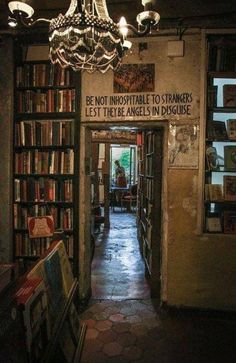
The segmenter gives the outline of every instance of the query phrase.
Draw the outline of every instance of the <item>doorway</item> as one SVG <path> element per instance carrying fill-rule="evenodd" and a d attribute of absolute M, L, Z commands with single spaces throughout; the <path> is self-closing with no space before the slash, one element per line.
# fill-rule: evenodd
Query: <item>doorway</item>
<path fill-rule="evenodd" d="M 109 152 L 104 152 L 108 159 L 104 158 L 102 165 L 102 177 L 109 181 L 108 197 L 104 192 L 104 204 L 107 200 L 110 205 L 110 187 L 113 182 L 112 162 L 118 149 L 130 153 L 127 174 L 128 180 L 132 183 L 136 180 L 138 184 L 138 194 L 137 207 L 131 212 L 123 208 L 114 212 L 109 204 L 110 229 L 101 224 L 95 234 L 95 252 L 91 267 L 91 284 L 93 297 L 109 299 L 135 298 L 160 297 L 161 283 L 160 279 L 161 273 L 162 216 L 161 196 L 162 190 L 162 178 L 164 127 L 135 128 L 135 143 L 127 145 L 117 142 L 118 138 L 112 139 L 110 130 L 94 130 L 97 134 L 102 131 L 103 138 L 106 133 L 109 142 L 98 140 L 98 136 L 94 141 L 92 136 L 94 129 L 84 128 L 90 132 L 91 140 L 90 149 L 94 151 L 94 143 L 109 145 Z M 106 282 L 110 282 L 109 292 L 102 293 L 100 288 L 105 286 Z M 93 178 L 97 171 L 92 170 L 92 176 L 89 180 Z M 101 205 L 101 217 L 104 212 L 103 205 Z M 145 154 L 145 166 L 142 158 Z M 151 225 L 151 218 L 155 219 Z M 97 251 L 100 255 L 98 260 Z M 139 143 L 143 136 L 145 138 Z"/>

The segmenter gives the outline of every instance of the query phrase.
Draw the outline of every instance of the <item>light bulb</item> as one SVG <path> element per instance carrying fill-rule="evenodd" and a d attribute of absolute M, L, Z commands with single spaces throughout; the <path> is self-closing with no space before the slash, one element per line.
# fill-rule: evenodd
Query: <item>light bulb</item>
<path fill-rule="evenodd" d="M 17 20 L 16 19 L 12 17 L 8 17 L 8 25 L 13 28 L 17 26 Z"/>
<path fill-rule="evenodd" d="M 122 16 L 118 24 L 119 26 L 120 32 L 123 36 L 125 38 L 127 37 L 128 31 L 127 24 L 126 20 L 124 16 Z"/>

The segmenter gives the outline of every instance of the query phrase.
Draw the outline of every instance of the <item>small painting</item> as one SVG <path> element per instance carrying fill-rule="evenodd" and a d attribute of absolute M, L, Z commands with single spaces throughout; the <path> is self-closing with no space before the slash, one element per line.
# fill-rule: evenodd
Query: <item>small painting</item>
<path fill-rule="evenodd" d="M 199 133 L 199 124 L 187 124 L 189 123 L 173 124 L 171 123 L 169 127 L 168 150 L 169 168 L 175 168 L 198 169 L 198 155 Z"/>
<path fill-rule="evenodd" d="M 114 72 L 114 76 L 113 91 L 115 93 L 125 93 L 146 92 L 155 92 L 155 64 L 123 64 Z"/>

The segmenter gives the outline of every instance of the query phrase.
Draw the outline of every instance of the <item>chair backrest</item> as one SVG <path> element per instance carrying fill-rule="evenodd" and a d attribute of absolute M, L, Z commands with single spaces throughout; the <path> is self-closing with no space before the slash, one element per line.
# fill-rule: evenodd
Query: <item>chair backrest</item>
<path fill-rule="evenodd" d="M 130 192 L 132 196 L 136 196 L 137 194 L 137 184 L 133 184 L 135 185 L 131 185 L 130 190 Z"/>

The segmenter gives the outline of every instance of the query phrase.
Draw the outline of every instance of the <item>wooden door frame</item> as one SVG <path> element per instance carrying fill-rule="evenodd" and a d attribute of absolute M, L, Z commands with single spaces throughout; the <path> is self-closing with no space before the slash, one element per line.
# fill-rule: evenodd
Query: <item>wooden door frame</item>
<path fill-rule="evenodd" d="M 101 124 L 100 122 L 94 123 L 85 123 L 81 122 L 80 129 L 80 161 L 79 184 L 80 193 L 79 210 L 79 222 L 80 226 L 79 243 L 79 297 L 80 301 L 88 300 L 92 296 L 91 285 L 91 269 L 90 256 L 91 252 L 90 247 L 90 208 L 87 207 L 90 200 L 90 179 L 87 168 L 86 166 L 91 155 L 91 132 L 94 130 L 108 130 L 112 127 L 124 127 L 124 122 L 110 123 Z M 168 187 L 168 141 L 168 123 L 166 119 L 162 121 L 150 121 L 125 123 L 125 126 L 137 129 L 137 130 L 163 128 L 163 153 L 162 176 L 162 187 L 161 206 L 162 214 L 161 218 L 162 234 L 162 239 L 160 247 L 161 251 L 160 252 L 161 263 L 160 268 L 161 284 L 160 289 L 160 303 L 164 303 L 167 299 L 167 268 L 168 246 L 168 215 L 167 211 L 168 203 L 167 193 Z"/>

